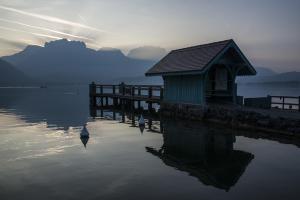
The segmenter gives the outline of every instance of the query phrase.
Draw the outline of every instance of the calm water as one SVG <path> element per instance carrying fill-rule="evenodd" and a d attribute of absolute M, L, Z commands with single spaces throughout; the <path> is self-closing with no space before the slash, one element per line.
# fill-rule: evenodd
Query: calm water
<path fill-rule="evenodd" d="M 155 199 L 300 199 L 300 156 L 299 141 L 289 141 L 281 142 L 274 140 L 260 138 L 248 137 L 242 132 L 237 132 L 203 124 L 181 121 L 171 121 L 164 118 L 162 122 L 153 121 L 152 131 L 147 128 L 141 133 L 140 129 L 132 126 L 130 120 L 126 123 L 121 123 L 119 118 L 112 120 L 108 119 L 111 113 L 104 113 L 108 117 L 93 119 L 89 117 L 87 86 L 72 87 L 50 87 L 46 89 L 32 88 L 24 89 L 0 89 L 0 199 Z M 240 93 L 244 93 L 250 96 L 264 96 L 268 93 L 277 96 L 279 88 L 255 88 L 248 86 L 240 89 Z M 86 122 L 90 136 L 85 149 L 79 135 Z M 280 95 L 299 95 L 300 89 L 282 89 Z M 163 129 L 163 134 L 158 132 Z"/>

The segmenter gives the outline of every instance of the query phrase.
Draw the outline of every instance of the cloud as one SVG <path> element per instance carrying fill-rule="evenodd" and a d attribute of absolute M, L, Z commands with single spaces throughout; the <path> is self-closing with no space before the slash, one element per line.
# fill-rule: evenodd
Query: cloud
<path fill-rule="evenodd" d="M 0 26 L 0 29 L 11 31 L 18 32 L 20 32 L 33 35 L 41 37 L 45 37 L 53 39 L 61 39 L 63 38 L 55 36 L 44 34 L 32 32 L 29 32 L 17 29 L 10 28 L 8 27 Z"/>
<path fill-rule="evenodd" d="M 62 19 L 55 17 L 44 15 L 34 13 L 30 12 L 28 12 L 21 10 L 9 7 L 0 5 L 0 9 L 9 11 L 20 14 L 36 18 L 51 22 L 67 25 L 71 26 L 76 27 L 87 29 L 100 32 L 108 32 L 103 30 L 102 30 L 89 26 L 83 24 L 70 21 Z"/>
<path fill-rule="evenodd" d="M 4 19 L 2 18 L 0 18 L 0 21 L 2 21 L 15 24 L 31 28 L 45 31 L 58 34 L 65 36 L 66 36 L 79 39 L 92 41 L 94 39 L 91 39 L 87 37 L 71 34 L 55 30 L 47 28 L 36 26 L 31 25 L 16 21 Z"/>
<path fill-rule="evenodd" d="M 0 40 L 2 44 L 5 44 L 13 47 L 18 50 L 22 49 L 29 44 L 26 43 L 21 41 L 9 40 L 10 39 L 0 37 Z"/>

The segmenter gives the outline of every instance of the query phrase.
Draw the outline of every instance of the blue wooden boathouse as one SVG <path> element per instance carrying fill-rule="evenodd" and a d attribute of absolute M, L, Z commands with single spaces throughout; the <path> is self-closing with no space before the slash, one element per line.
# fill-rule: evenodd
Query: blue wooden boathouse
<path fill-rule="evenodd" d="M 164 83 L 164 102 L 187 104 L 197 104 L 204 105 L 208 102 L 237 103 L 237 86 L 235 82 L 237 76 L 255 75 L 256 71 L 234 41 L 231 39 L 228 40 L 179 49 L 172 51 L 146 72 L 146 76 L 162 76 Z"/>

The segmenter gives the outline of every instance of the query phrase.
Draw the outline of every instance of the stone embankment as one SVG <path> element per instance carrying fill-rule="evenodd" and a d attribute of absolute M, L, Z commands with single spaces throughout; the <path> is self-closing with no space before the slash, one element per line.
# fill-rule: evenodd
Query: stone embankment
<path fill-rule="evenodd" d="M 275 109 L 276 110 L 253 109 L 239 106 L 225 105 L 212 105 L 202 106 L 186 104 L 182 104 L 162 103 L 161 107 L 161 111 L 162 115 L 170 117 L 186 119 L 193 120 L 198 120 L 217 123 L 225 125 L 229 127 L 236 128 L 241 128 L 256 131 L 254 130 L 281 134 L 299 137 L 300 139 L 300 112 L 294 111 L 287 111 Z"/>

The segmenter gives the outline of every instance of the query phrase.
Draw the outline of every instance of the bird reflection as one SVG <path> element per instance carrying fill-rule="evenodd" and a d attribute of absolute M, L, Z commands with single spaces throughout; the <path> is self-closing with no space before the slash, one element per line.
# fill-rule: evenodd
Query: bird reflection
<path fill-rule="evenodd" d="M 250 153 L 234 149 L 233 144 L 235 141 L 235 136 L 230 132 L 225 132 L 224 129 L 211 129 L 197 123 L 191 125 L 191 123 L 185 124 L 167 121 L 169 122 L 164 122 L 163 145 L 159 150 L 151 147 L 146 147 L 146 151 L 159 158 L 167 165 L 173 167 L 178 170 L 187 172 L 192 176 L 197 177 L 199 181 L 206 185 L 210 185 L 228 191 L 231 187 L 235 185 L 239 178 L 244 172 L 248 165 L 254 157 L 254 155 Z"/>
<path fill-rule="evenodd" d="M 85 148 L 86 148 L 87 142 L 88 144 L 89 137 L 89 133 L 86 127 L 87 124 L 85 124 L 80 134 L 80 138 Z"/>
<path fill-rule="evenodd" d="M 145 128 L 145 125 L 139 125 L 139 128 L 142 135 Z"/>

